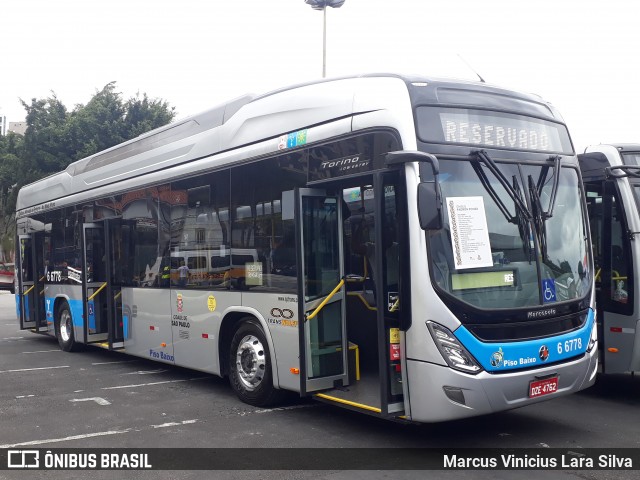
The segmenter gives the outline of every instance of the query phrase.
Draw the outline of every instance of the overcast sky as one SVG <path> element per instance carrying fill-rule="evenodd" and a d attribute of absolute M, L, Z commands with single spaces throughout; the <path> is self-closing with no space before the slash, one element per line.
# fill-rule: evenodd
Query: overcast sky
<path fill-rule="evenodd" d="M 5 43 L 0 59 L 0 113 L 10 121 L 24 121 L 25 112 L 19 101 L 49 96 L 52 90 L 70 110 L 77 104 L 85 104 L 97 90 L 114 80 L 125 99 L 139 92 L 168 101 L 177 110 L 179 118 L 195 114 L 244 93 L 261 93 L 281 86 L 322 77 L 322 12 L 314 11 L 301 0 L 5 0 L 0 10 L 0 34 Z M 327 12 L 327 76 L 386 71 L 475 79 L 471 65 L 488 83 L 536 94 L 555 105 L 564 116 L 578 151 L 593 142 L 640 142 L 640 66 L 640 6 L 635 0 L 482 0 L 346 0 L 344 6 Z"/>

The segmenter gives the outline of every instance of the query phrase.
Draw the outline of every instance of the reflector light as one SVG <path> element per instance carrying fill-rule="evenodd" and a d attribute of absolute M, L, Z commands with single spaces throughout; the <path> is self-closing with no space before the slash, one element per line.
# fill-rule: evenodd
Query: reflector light
<path fill-rule="evenodd" d="M 299 375 L 300 371 L 299 368 L 292 367 L 291 369 L 290 367 L 290 370 L 291 374 L 298 375 Z"/>
<path fill-rule="evenodd" d="M 166 347 L 167 345 L 167 344 L 163 342 L 164 343 L 159 344 L 162 346 L 160 347 Z"/>
<path fill-rule="evenodd" d="M 620 327 L 611 327 L 610 330 L 611 332 L 620 333 L 622 332 L 622 328 Z"/>
<path fill-rule="evenodd" d="M 616 348 L 612 347 L 607 350 L 611 353 L 617 353 L 620 351 Z"/>
<path fill-rule="evenodd" d="M 204 333 L 202 334 L 202 338 L 207 339 L 209 338 L 208 334 Z"/>

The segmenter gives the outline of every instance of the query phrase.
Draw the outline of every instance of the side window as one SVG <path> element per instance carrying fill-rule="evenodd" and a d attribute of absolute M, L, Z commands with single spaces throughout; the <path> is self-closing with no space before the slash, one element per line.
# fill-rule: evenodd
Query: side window
<path fill-rule="evenodd" d="M 230 264 L 229 251 L 230 247 L 229 210 L 229 171 L 223 171 L 173 182 L 171 186 L 171 197 L 173 201 L 171 211 L 171 245 L 164 256 L 162 269 L 165 273 L 165 283 L 182 288 L 198 288 L 207 289 L 228 287 Z"/>
<path fill-rule="evenodd" d="M 160 200 L 160 194 L 168 188 L 166 186 L 141 189 L 126 193 L 120 196 L 114 197 L 113 201 L 118 203 L 122 209 L 122 219 L 126 226 L 125 232 L 127 253 L 127 258 L 132 258 L 131 267 L 122 272 L 122 284 L 145 287 L 157 287 L 161 258 L 159 254 L 168 240 L 168 231 L 166 207 Z"/>
<path fill-rule="evenodd" d="M 295 227 L 292 219 L 282 220 L 282 193 L 306 185 L 306 173 L 304 167 L 304 154 L 300 152 L 293 152 L 288 154 L 235 168 L 231 172 L 231 211 L 232 217 L 231 254 L 231 269 L 229 277 L 232 288 L 245 289 L 251 291 L 266 291 L 288 293 L 295 293 L 297 288 L 296 279 Z"/>
<path fill-rule="evenodd" d="M 617 190 L 612 182 L 607 182 L 605 193 L 608 198 L 606 203 L 610 202 L 609 217 L 610 221 L 609 230 L 611 241 L 609 253 L 611 261 L 611 275 L 609 291 L 609 298 L 618 313 L 632 314 L 633 305 L 632 294 L 633 296 L 632 259 L 630 253 L 629 239 L 623 205 L 620 201 Z"/>
<path fill-rule="evenodd" d="M 603 184 L 598 181 L 593 183 L 585 183 L 585 190 L 587 201 L 587 210 L 589 221 L 592 244 L 592 255 L 594 260 L 594 264 L 596 280 L 596 290 L 601 293 L 604 259 L 604 215 L 603 192 Z"/>
<path fill-rule="evenodd" d="M 77 284 L 81 278 L 82 267 L 82 263 L 80 243 L 81 225 L 79 219 L 79 214 L 71 209 L 63 209 L 48 214 L 46 220 L 51 226 L 49 250 L 45 255 L 45 264 L 48 271 L 57 271 L 61 272 L 61 278 L 63 283 L 68 283 Z"/>

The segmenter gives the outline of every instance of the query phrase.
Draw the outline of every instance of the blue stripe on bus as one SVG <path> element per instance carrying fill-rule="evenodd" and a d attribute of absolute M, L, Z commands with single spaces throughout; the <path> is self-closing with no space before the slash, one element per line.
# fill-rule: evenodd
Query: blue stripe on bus
<path fill-rule="evenodd" d="M 66 299 L 70 309 L 72 318 L 72 322 L 75 327 L 83 327 L 83 304 L 82 300 Z M 46 297 L 45 302 L 46 318 L 48 323 L 53 323 L 55 320 L 55 314 L 54 310 L 55 298 L 53 297 Z"/>
<path fill-rule="evenodd" d="M 123 315 L 122 320 L 123 318 L 123 336 L 124 340 L 128 340 L 128 328 L 129 319 L 128 315 Z"/>
<path fill-rule="evenodd" d="M 482 366 L 486 370 L 490 372 L 511 370 L 535 366 L 539 366 L 564 360 L 583 354 L 588 346 L 594 322 L 594 311 L 590 309 L 584 326 L 577 330 L 557 336 L 519 342 L 502 342 L 485 343 L 480 341 L 463 326 L 459 327 L 454 333 L 457 338 Z"/>

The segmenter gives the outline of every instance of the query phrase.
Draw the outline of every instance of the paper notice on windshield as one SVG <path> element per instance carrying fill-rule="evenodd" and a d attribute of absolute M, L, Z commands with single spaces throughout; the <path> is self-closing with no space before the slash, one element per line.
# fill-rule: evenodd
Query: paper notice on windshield
<path fill-rule="evenodd" d="M 463 269 L 493 266 L 493 263 L 483 197 L 449 197 L 446 198 L 455 268 L 458 270 Z"/>

